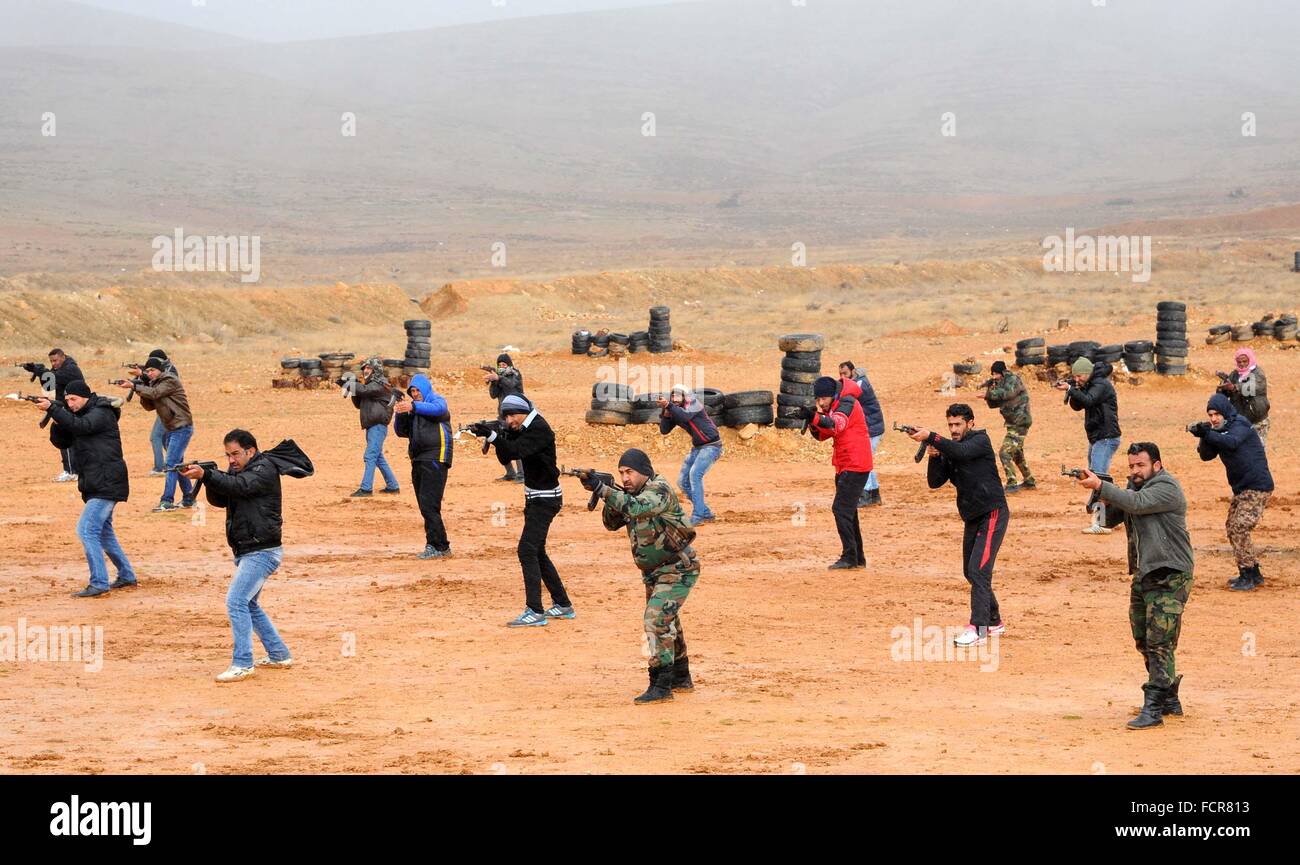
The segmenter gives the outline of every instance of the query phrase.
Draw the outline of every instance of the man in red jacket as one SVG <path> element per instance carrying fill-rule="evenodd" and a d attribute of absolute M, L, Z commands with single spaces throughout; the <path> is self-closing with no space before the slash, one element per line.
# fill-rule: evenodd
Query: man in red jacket
<path fill-rule="evenodd" d="M 834 439 L 832 463 L 836 472 L 836 489 L 832 508 L 842 547 L 841 557 L 828 568 L 834 570 L 862 567 L 866 565 L 857 507 L 858 499 L 873 465 L 869 433 L 859 398 L 861 392 L 853 381 L 838 382 L 831 377 L 821 377 L 814 384 L 815 410 L 809 409 L 810 430 L 818 440 Z"/>

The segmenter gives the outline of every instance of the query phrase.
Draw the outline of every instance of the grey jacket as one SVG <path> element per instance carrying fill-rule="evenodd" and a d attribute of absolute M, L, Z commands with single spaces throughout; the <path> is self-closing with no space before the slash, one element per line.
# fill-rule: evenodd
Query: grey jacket
<path fill-rule="evenodd" d="M 1106 521 L 1107 527 L 1116 527 L 1122 520 L 1127 530 L 1129 574 L 1144 575 L 1163 568 L 1172 568 L 1180 572 L 1192 572 L 1194 564 L 1193 553 L 1186 525 L 1187 504 L 1181 485 L 1170 473 L 1162 469 L 1138 489 L 1129 484 L 1127 489 L 1121 489 L 1112 483 L 1103 482 L 1099 495 L 1107 504 Z"/>

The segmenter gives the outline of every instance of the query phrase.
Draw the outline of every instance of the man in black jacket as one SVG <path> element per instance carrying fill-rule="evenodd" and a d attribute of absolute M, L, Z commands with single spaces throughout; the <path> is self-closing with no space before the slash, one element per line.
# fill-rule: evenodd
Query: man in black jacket
<path fill-rule="evenodd" d="M 986 431 L 975 429 L 973 411 L 969 405 L 958 403 L 947 408 L 946 419 L 952 438 L 948 440 L 926 429 L 920 429 L 910 435 L 915 441 L 928 443 L 928 486 L 935 490 L 950 481 L 957 490 L 957 506 L 965 527 L 963 543 L 964 574 L 970 585 L 971 624 L 953 641 L 958 646 L 983 645 L 989 635 L 1000 635 L 1006 631 L 992 586 L 992 573 L 1009 518 L 1009 513 L 999 471 L 997 458 Z"/>
<path fill-rule="evenodd" d="M 50 364 L 49 368 L 37 363 L 26 363 L 21 366 L 32 375 L 33 381 L 39 380 L 42 390 L 46 392 L 53 390 L 55 394 L 55 401 L 60 403 L 64 401 L 67 386 L 75 381 L 85 381 L 84 376 L 77 363 L 60 348 L 54 348 L 47 354 Z M 54 478 L 55 482 L 68 482 L 77 480 L 77 470 L 72 460 L 73 454 L 69 447 L 60 447 L 62 470 L 60 474 Z"/>
<path fill-rule="evenodd" d="M 1113 368 L 1102 360 L 1095 364 L 1085 357 L 1079 357 L 1071 367 L 1072 380 L 1060 380 L 1053 386 L 1066 392 L 1065 401 L 1074 411 L 1083 411 L 1085 430 L 1089 442 L 1088 467 L 1094 474 L 1109 476 L 1111 462 L 1121 443 L 1121 430 L 1118 420 L 1117 393 L 1109 378 Z M 1105 500 L 1099 500 L 1093 506 L 1093 523 L 1082 531 L 1088 534 L 1107 534 L 1112 530 L 1107 527 Z"/>
<path fill-rule="evenodd" d="M 555 435 L 549 425 L 526 398 L 509 394 L 499 405 L 504 430 L 498 432 L 478 421 L 470 429 L 477 436 L 483 436 L 496 447 L 498 458 L 505 460 L 519 460 L 522 466 L 525 490 L 524 524 L 517 551 L 523 574 L 527 608 L 516 618 L 507 623 L 511 627 L 545 626 L 550 618 L 573 619 L 576 614 L 556 567 L 547 554 L 546 543 L 550 525 L 562 508 L 563 501 L 556 458 Z M 541 586 L 544 581 L 553 605 L 545 610 L 542 605 Z"/>
<path fill-rule="evenodd" d="M 279 568 L 283 558 L 280 472 L 269 456 L 259 451 L 255 437 L 246 430 L 234 429 L 222 440 L 229 463 L 229 472 L 190 464 L 182 470 L 188 479 L 203 481 L 210 506 L 227 509 L 226 538 L 234 556 L 235 570 L 226 601 L 234 644 L 232 665 L 215 679 L 221 683 L 240 681 L 254 674 L 255 668 L 252 651 L 252 631 L 256 633 L 268 654 L 256 662 L 256 666 L 284 670 L 292 665 L 291 654 L 258 601 L 266 580 Z"/>
<path fill-rule="evenodd" d="M 1258 560 L 1251 543 L 1251 532 L 1261 518 L 1274 489 L 1274 485 L 1263 442 L 1247 417 L 1239 413 L 1229 397 L 1222 393 L 1216 393 L 1209 400 L 1207 410 L 1209 421 L 1194 425 L 1188 429 L 1199 438 L 1198 453 L 1204 462 L 1218 457 L 1222 460 L 1233 495 L 1228 512 L 1226 527 L 1239 572 L 1238 577 L 1229 581 L 1230 589 L 1249 592 L 1263 583 Z"/>
<path fill-rule="evenodd" d="M 525 398 L 522 373 L 513 366 L 513 360 L 509 354 L 503 353 L 496 358 L 496 371 L 487 373 L 485 380 L 489 387 L 489 395 L 498 401 L 498 410 L 506 397 L 514 395 Z M 507 460 L 498 450 L 497 455 L 498 460 L 505 468 L 505 473 L 499 480 L 525 483 L 524 471 L 520 460 Z"/>
<path fill-rule="evenodd" d="M 123 458 L 118 423 L 121 411 L 106 398 L 93 394 L 84 379 L 75 379 L 65 386 L 62 405 L 43 398 L 34 404 L 41 410 L 48 412 L 53 424 L 51 437 L 57 446 L 69 451 L 74 462 L 80 469 L 77 480 L 84 506 L 77 525 L 77 534 L 84 548 L 90 574 L 89 584 L 73 597 L 94 597 L 107 593 L 110 589 L 132 587 L 137 584 L 136 575 L 115 534 L 112 518 L 115 504 L 129 500 L 129 484 L 126 464 Z M 105 553 L 117 569 L 117 579 L 110 585 L 104 559 Z"/>
<path fill-rule="evenodd" d="M 376 467 L 380 470 L 385 482 L 382 493 L 395 494 L 400 492 L 398 480 L 384 456 L 383 449 L 397 397 L 383 373 L 382 360 L 376 356 L 367 359 L 362 366 L 362 377 L 351 385 L 351 401 L 360 413 L 360 423 L 365 435 L 364 468 L 361 484 L 351 497 L 370 497 L 373 493 L 373 484 Z"/>

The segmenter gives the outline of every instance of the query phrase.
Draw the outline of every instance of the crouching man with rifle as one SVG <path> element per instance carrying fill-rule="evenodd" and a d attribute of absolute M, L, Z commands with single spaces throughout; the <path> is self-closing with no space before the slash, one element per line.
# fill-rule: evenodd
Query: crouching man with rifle
<path fill-rule="evenodd" d="M 206 487 L 207 503 L 213 507 L 227 509 L 226 536 L 234 557 L 235 569 L 226 601 L 234 642 L 232 665 L 215 679 L 221 684 L 244 680 L 255 673 L 255 667 L 286 669 L 293 665 L 290 653 L 259 601 L 265 583 L 283 561 L 280 475 L 305 478 L 315 473 L 311 461 L 291 439 L 266 452 L 259 451 L 255 437 L 244 429 L 233 429 L 222 440 L 230 470 L 223 472 L 210 463 L 184 465 L 178 472 Z M 251 633 L 255 632 L 268 654 L 254 663 Z"/>
<path fill-rule="evenodd" d="M 610 532 L 626 527 L 635 563 L 641 571 L 647 599 L 643 620 L 649 654 L 649 688 L 634 701 L 639 705 L 673 699 L 673 692 L 693 689 L 680 614 L 680 609 L 699 577 L 700 562 L 691 544 L 696 536 L 669 481 L 654 472 L 649 456 L 639 449 L 630 449 L 621 456 L 618 466 L 622 489 L 606 481 L 610 476 L 589 470 L 577 472 L 587 490 L 604 503 L 603 524 Z"/>
<path fill-rule="evenodd" d="M 548 423 L 524 396 L 512 394 L 503 398 L 500 405 L 501 423 L 479 422 L 470 425 L 470 431 L 486 440 L 485 445 L 495 445 L 498 457 L 504 464 L 518 460 L 522 467 L 525 497 L 524 523 L 517 550 L 524 581 L 526 608 L 518 617 L 507 623 L 509 627 L 546 626 L 550 618 L 575 619 L 576 613 L 556 568 L 545 549 L 550 525 L 562 509 L 563 501 L 556 458 L 555 435 Z M 541 588 L 544 581 L 552 603 L 548 609 L 542 607 Z"/>

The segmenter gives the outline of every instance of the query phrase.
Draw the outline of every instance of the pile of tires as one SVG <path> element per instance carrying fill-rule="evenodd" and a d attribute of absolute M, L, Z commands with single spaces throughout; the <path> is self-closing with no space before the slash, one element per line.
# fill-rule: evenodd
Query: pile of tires
<path fill-rule="evenodd" d="M 571 339 L 571 353 L 575 355 L 586 355 L 592 344 L 592 334 L 586 328 L 573 332 Z"/>
<path fill-rule="evenodd" d="M 1209 328 L 1205 342 L 1208 345 L 1216 345 L 1226 343 L 1232 340 L 1233 336 L 1233 327 L 1229 324 L 1221 324 Z"/>
<path fill-rule="evenodd" d="M 1109 345 L 1103 345 L 1094 350 L 1091 359 L 1095 362 L 1105 362 L 1113 366 L 1120 362 L 1125 352 L 1124 344 L 1113 344 Z"/>
<path fill-rule="evenodd" d="M 1273 335 L 1276 340 L 1281 341 L 1290 341 L 1296 339 L 1297 335 L 1297 317 L 1293 314 L 1285 314 L 1276 320 L 1274 326 Z"/>
<path fill-rule="evenodd" d="M 673 344 L 671 335 L 670 308 L 666 306 L 656 306 L 649 309 L 649 326 L 647 333 L 647 347 L 651 353 L 668 353 L 672 351 Z"/>
<path fill-rule="evenodd" d="M 631 422 L 631 417 L 635 407 L 636 395 L 630 387 L 611 383 L 599 382 L 593 385 L 591 406 L 585 417 L 587 423 L 592 424 L 617 425 L 625 425 Z"/>
<path fill-rule="evenodd" d="M 323 377 L 322 359 L 318 358 L 299 358 L 298 369 L 299 375 L 303 378 L 319 378 Z"/>
<path fill-rule="evenodd" d="M 1071 365 L 1080 358 L 1086 358 L 1090 361 L 1094 359 L 1094 354 L 1101 346 L 1100 342 L 1086 340 L 1072 342 L 1067 347 L 1067 364 Z"/>
<path fill-rule="evenodd" d="M 657 393 L 647 393 L 635 397 L 632 401 L 632 409 L 628 420 L 628 424 L 657 424 L 661 416 L 662 410 L 658 404 L 659 400 L 669 398 L 669 394 Z"/>
<path fill-rule="evenodd" d="M 1254 330 L 1252 325 L 1248 324 L 1237 325 L 1232 328 L 1232 340 L 1235 342 L 1248 342 L 1254 339 Z"/>
<path fill-rule="evenodd" d="M 781 379 L 774 422 L 779 429 L 803 429 L 803 409 L 814 407 L 813 384 L 821 374 L 821 357 L 824 341 L 820 335 L 795 333 L 779 337 L 778 344 L 783 353 Z"/>
<path fill-rule="evenodd" d="M 1264 318 L 1251 324 L 1251 328 L 1254 336 L 1271 336 L 1273 332 L 1274 326 L 1273 316 L 1270 314 Z"/>
<path fill-rule="evenodd" d="M 428 370 L 430 366 L 431 344 L 431 320 L 406 320 L 404 324 L 407 340 L 402 372 L 411 376 Z"/>
<path fill-rule="evenodd" d="M 293 357 L 286 357 L 281 360 L 280 365 L 282 370 L 287 371 L 293 370 L 295 375 L 301 363 L 301 358 Z"/>
<path fill-rule="evenodd" d="M 331 381 L 338 379 L 346 372 L 350 372 L 352 367 L 351 362 L 355 357 L 355 353 L 328 352 L 317 355 L 321 362 L 322 376 Z"/>
<path fill-rule="evenodd" d="M 773 404 L 773 393 L 769 391 L 741 391 L 725 395 L 723 402 L 722 424 L 729 427 L 736 428 L 749 424 L 772 425 L 775 419 Z"/>
<path fill-rule="evenodd" d="M 630 352 L 635 353 L 643 351 L 648 351 L 650 347 L 650 335 L 648 330 L 646 331 L 637 331 L 629 334 L 629 342 L 628 347 Z"/>
<path fill-rule="evenodd" d="M 1065 344 L 1058 345 L 1049 345 L 1047 348 L 1047 362 L 1048 366 L 1055 366 L 1059 364 L 1069 364 L 1069 345 Z"/>
<path fill-rule="evenodd" d="M 1015 358 L 1015 365 L 1019 367 L 1045 365 L 1048 355 L 1044 339 L 1039 337 L 1020 340 L 1016 343 Z"/>
<path fill-rule="evenodd" d="M 1186 326 L 1186 304 L 1175 301 L 1162 301 L 1157 304 L 1157 338 L 1155 343 L 1156 369 L 1158 374 L 1178 376 L 1185 375 L 1187 367 L 1188 345 Z"/>
<path fill-rule="evenodd" d="M 1137 340 L 1124 343 L 1123 348 L 1122 359 L 1127 370 L 1131 373 L 1143 373 L 1155 371 L 1154 343 L 1148 340 Z"/>

